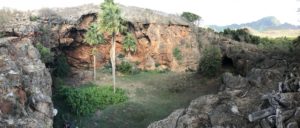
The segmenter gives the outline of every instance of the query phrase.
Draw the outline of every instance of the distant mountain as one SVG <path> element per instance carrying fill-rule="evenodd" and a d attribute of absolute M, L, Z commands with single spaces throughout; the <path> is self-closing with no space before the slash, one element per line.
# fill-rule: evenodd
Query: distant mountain
<path fill-rule="evenodd" d="M 293 25 L 288 23 L 280 23 L 280 22 L 276 17 L 272 16 L 268 16 L 253 22 L 242 24 L 234 24 L 226 26 L 218 26 L 214 25 L 208 26 L 211 28 L 217 31 L 222 31 L 227 28 L 233 29 L 248 28 L 255 29 L 253 30 L 260 31 L 272 30 L 291 29 L 300 29 L 300 26 Z"/>

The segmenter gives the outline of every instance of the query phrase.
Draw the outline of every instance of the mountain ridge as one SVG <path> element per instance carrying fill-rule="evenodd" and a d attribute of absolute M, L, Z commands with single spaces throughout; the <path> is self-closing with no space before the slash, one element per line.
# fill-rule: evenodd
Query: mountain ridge
<path fill-rule="evenodd" d="M 272 16 L 266 16 L 268 17 L 264 17 L 255 21 L 250 22 L 246 23 L 238 24 L 234 24 L 223 26 L 214 25 L 210 25 L 208 26 L 216 31 L 222 31 L 227 28 L 232 29 L 249 28 L 253 29 L 257 31 L 275 30 L 290 29 L 294 30 L 296 29 L 300 29 L 300 26 L 295 25 L 288 23 L 281 23 L 276 17 Z"/>

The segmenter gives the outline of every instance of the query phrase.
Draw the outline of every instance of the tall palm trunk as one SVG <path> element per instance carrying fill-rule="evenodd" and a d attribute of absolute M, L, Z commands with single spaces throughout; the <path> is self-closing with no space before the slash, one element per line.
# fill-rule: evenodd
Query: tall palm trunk
<path fill-rule="evenodd" d="M 93 63 L 94 75 L 93 73 L 94 77 L 95 78 L 93 78 L 95 82 L 96 78 L 96 55 L 93 55 Z"/>
<path fill-rule="evenodd" d="M 116 91 L 116 79 L 115 72 L 116 68 L 115 61 L 115 46 L 116 48 L 115 39 L 115 32 L 113 32 L 112 35 L 112 49 L 111 53 L 112 51 L 111 55 L 111 59 L 112 69 L 113 82 L 114 94 Z"/>

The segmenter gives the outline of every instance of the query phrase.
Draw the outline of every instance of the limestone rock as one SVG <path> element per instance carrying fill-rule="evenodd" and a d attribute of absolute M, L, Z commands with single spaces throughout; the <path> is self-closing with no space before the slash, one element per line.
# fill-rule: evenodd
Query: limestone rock
<path fill-rule="evenodd" d="M 51 96 L 52 95 L 51 88 L 52 83 L 51 76 L 49 72 L 41 61 L 40 56 L 37 50 L 32 45 L 30 40 L 26 38 L 21 39 L 19 38 L 0 38 L 0 53 L 1 57 L 0 76 L 0 127 L 29 127 L 44 128 L 48 128 L 52 127 L 53 107 Z"/>

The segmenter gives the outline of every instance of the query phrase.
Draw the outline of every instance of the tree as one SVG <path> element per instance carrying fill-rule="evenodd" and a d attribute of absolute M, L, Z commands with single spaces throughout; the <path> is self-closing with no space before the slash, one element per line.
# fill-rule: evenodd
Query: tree
<path fill-rule="evenodd" d="M 97 52 L 96 45 L 106 42 L 105 41 L 103 36 L 104 35 L 97 30 L 99 29 L 97 24 L 92 24 L 89 28 L 87 32 L 85 33 L 84 37 L 85 37 L 84 41 L 90 45 L 94 47 L 93 48 L 91 52 L 92 52 L 93 58 L 93 68 L 94 74 L 93 72 L 94 77 L 93 78 L 95 82 L 96 78 L 96 54 Z"/>
<path fill-rule="evenodd" d="M 198 25 L 199 25 L 199 23 L 201 19 L 201 17 L 196 14 L 189 12 L 183 12 L 181 15 L 181 17 L 185 18 L 187 20 L 192 23 L 198 22 L 195 24 Z"/>
<path fill-rule="evenodd" d="M 114 94 L 116 90 L 115 85 L 116 87 L 116 78 L 115 73 L 116 69 L 115 58 L 115 46 L 116 48 L 115 40 L 115 36 L 120 32 L 122 28 L 122 24 L 121 23 L 122 21 L 121 16 L 121 12 L 119 8 L 114 2 L 113 0 L 104 0 L 104 1 L 100 6 L 102 11 L 99 16 L 99 19 L 100 31 L 110 33 L 112 37 L 111 44 L 112 42 L 112 45 L 110 53 L 112 68 L 113 84 L 114 90 Z"/>
<path fill-rule="evenodd" d="M 209 77 L 215 76 L 219 71 L 220 71 L 222 62 L 221 56 L 221 52 L 219 47 L 217 46 L 211 45 L 204 49 L 203 53 L 203 56 L 200 61 L 199 68 L 199 72 L 200 72 Z"/>
<path fill-rule="evenodd" d="M 123 44 L 123 47 L 125 51 L 130 53 L 131 52 L 135 52 L 137 48 L 136 45 L 136 43 L 132 34 L 128 33 L 127 32 L 127 36 L 126 34 Z"/>

